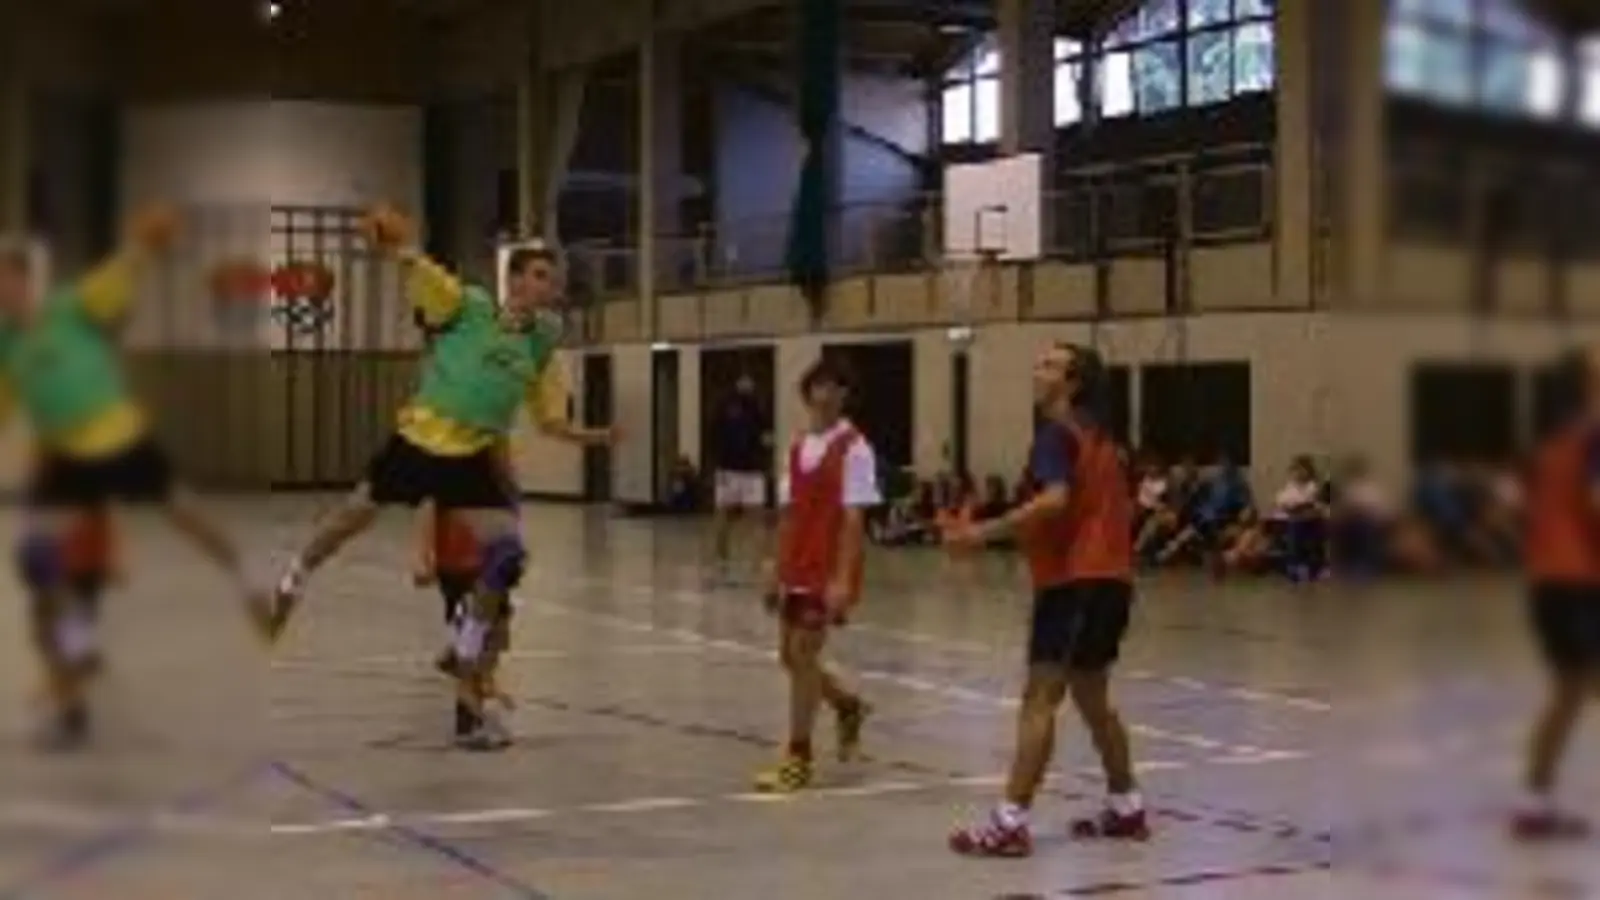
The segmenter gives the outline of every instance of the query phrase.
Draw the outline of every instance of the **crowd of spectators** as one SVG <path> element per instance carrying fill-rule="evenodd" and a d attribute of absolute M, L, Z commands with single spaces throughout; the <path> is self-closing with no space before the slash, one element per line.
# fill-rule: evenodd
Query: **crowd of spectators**
<path fill-rule="evenodd" d="M 1129 466 L 1135 514 L 1132 539 L 1143 568 L 1205 567 L 1217 575 L 1278 575 L 1294 581 L 1312 581 L 1336 574 L 1362 578 L 1394 573 L 1431 574 L 1455 568 L 1498 568 L 1517 564 L 1523 495 L 1518 468 L 1512 463 L 1441 463 L 1421 469 L 1407 498 L 1400 498 L 1360 459 L 1346 460 L 1329 473 L 1308 455 L 1293 460 L 1273 496 L 1258 499 L 1244 470 L 1225 457 L 1201 465 L 1191 458 L 1169 462 L 1153 454 L 1138 455 Z M 886 503 L 870 517 L 870 537 L 878 545 L 895 547 L 936 544 L 945 528 L 998 515 L 1028 499 L 1032 489 L 1025 471 L 1010 480 L 994 474 L 980 480 L 962 471 L 926 477 L 880 465 Z M 688 514 L 705 508 L 702 479 L 689 459 L 682 459 L 674 473 L 671 507 Z"/>

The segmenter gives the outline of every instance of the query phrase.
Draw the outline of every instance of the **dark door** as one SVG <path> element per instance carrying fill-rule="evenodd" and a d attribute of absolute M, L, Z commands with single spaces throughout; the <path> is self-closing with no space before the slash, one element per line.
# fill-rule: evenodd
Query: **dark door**
<path fill-rule="evenodd" d="M 583 424 L 590 429 L 612 425 L 613 403 L 612 359 L 608 353 L 593 353 L 585 356 L 583 366 Z M 609 502 L 612 494 L 612 461 L 610 449 L 603 446 L 585 448 L 583 460 L 583 497 L 590 502 Z"/>
<path fill-rule="evenodd" d="M 846 413 L 867 438 L 885 463 L 896 468 L 907 468 L 912 464 L 913 431 L 913 345 L 909 340 L 892 342 L 836 344 L 825 346 L 824 353 L 842 360 L 852 373 L 855 383 Z"/>
<path fill-rule="evenodd" d="M 955 472 L 968 472 L 970 381 L 970 357 L 963 348 L 951 355 L 951 444 L 949 449 L 951 466 Z"/>
<path fill-rule="evenodd" d="M 652 351 L 652 434 L 655 453 L 653 464 L 651 498 L 657 503 L 666 502 L 666 488 L 670 485 L 673 466 L 680 453 L 679 418 L 679 391 L 680 353 L 674 349 Z"/>

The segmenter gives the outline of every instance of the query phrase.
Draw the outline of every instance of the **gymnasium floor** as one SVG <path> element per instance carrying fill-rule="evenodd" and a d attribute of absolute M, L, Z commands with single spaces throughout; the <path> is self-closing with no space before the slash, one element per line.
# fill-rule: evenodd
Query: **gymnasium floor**
<path fill-rule="evenodd" d="M 426 664 L 439 636 L 437 599 L 407 585 L 409 522 L 397 513 L 315 581 L 309 606 L 270 665 L 254 646 L 222 584 L 150 520 L 130 516 L 132 585 L 111 597 L 108 639 L 113 645 L 99 748 L 81 759 L 44 760 L 25 749 L 28 668 L 9 586 L 0 611 L 0 899 L 245 900 L 516 898 L 699 898 L 769 900 L 858 897 L 970 900 L 1033 897 L 1228 898 L 1574 898 L 1600 895 L 1600 856 L 1592 845 L 1534 851 L 1509 845 L 1500 828 L 1537 674 L 1509 582 L 1387 587 L 1364 594 L 1250 583 L 1222 588 L 1179 576 L 1145 584 L 1119 685 L 1159 833 L 1149 845 L 1074 845 L 1058 835 L 1070 812 L 1090 810 L 1099 792 L 1082 732 L 1064 719 L 1058 774 L 1039 812 L 1040 852 L 1032 861 L 967 861 L 944 851 L 949 826 L 989 805 L 1008 754 L 1026 608 L 1008 565 L 997 559 L 955 565 L 922 551 L 879 551 L 872 560 L 875 585 L 860 621 L 835 647 L 880 709 L 868 735 L 869 762 L 821 768 L 822 789 L 779 802 L 747 794 L 750 774 L 773 757 L 782 726 L 781 683 L 767 652 L 774 631 L 751 590 L 705 590 L 694 526 L 540 505 L 527 517 L 538 567 L 527 582 L 508 685 L 522 704 L 512 719 L 522 743 L 500 756 L 447 752 L 445 692 Z M 282 498 L 219 505 L 262 556 L 275 558 L 302 533 L 319 500 Z M 1600 796 L 1600 728 L 1588 727 L 1569 772 L 1587 800 Z"/>

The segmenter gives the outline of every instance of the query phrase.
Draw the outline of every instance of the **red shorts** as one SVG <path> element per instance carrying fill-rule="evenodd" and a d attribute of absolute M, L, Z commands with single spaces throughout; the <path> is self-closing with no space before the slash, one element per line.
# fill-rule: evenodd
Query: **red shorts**
<path fill-rule="evenodd" d="M 835 612 L 830 611 L 822 595 L 806 591 L 784 590 L 780 611 L 783 621 L 793 627 L 811 630 L 820 630 L 830 627 L 840 627 L 847 624 L 847 611 Z"/>

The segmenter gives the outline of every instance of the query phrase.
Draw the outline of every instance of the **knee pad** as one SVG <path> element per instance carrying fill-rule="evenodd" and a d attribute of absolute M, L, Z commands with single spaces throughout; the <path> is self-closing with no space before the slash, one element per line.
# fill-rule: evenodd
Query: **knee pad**
<path fill-rule="evenodd" d="M 31 534 L 23 538 L 17 550 L 17 565 L 23 581 L 33 591 L 48 591 L 61 587 L 65 577 L 65 568 L 59 541 L 52 537 L 39 534 Z"/>
<path fill-rule="evenodd" d="M 493 538 L 483 547 L 481 580 L 485 588 L 496 593 L 508 593 L 518 585 L 524 574 L 527 554 L 519 535 L 509 534 Z"/>

